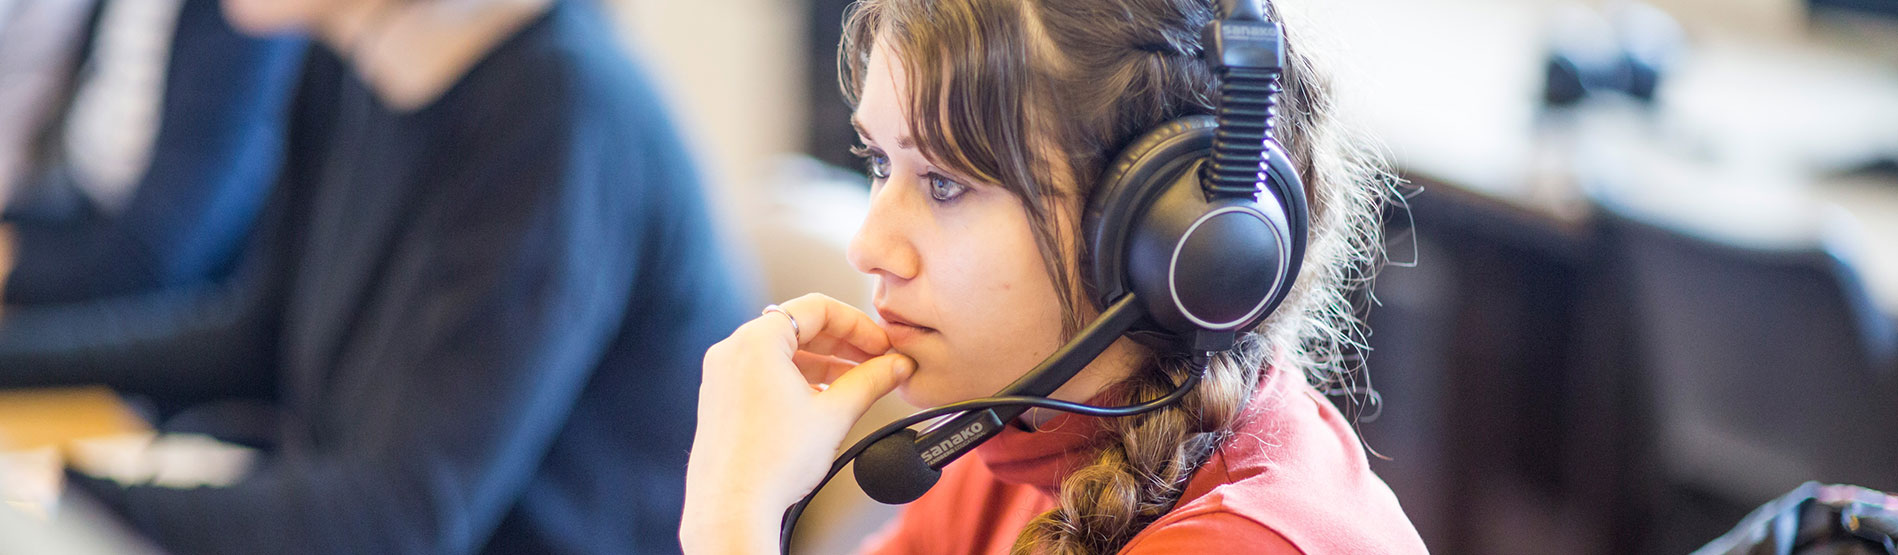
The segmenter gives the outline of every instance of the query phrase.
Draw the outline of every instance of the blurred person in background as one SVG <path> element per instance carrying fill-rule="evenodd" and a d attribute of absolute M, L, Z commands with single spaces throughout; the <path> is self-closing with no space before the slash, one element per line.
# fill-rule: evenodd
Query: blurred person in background
<path fill-rule="evenodd" d="M 595 3 L 542 0 L 226 0 L 224 14 L 248 32 L 308 31 L 325 47 L 311 50 L 294 104 L 287 167 L 228 283 L 68 309 L 17 309 L 0 319 L 0 388 L 97 382 L 220 418 L 202 418 L 267 449 L 255 469 L 228 487 L 181 489 L 118 484 L 75 474 L 73 482 L 167 550 L 189 553 L 613 553 L 674 551 L 701 352 L 740 321 L 749 296 L 729 272 L 694 170 L 654 92 L 623 55 Z M 214 410 L 228 399 L 254 399 L 247 410 Z"/>
<path fill-rule="evenodd" d="M 1 99 L 0 198 L 9 199 L 0 238 L 0 276 L 5 276 L 4 303 L 12 305 L 58 304 L 195 284 L 227 275 L 281 166 L 288 103 L 304 48 L 300 38 L 249 38 L 228 26 L 216 0 L 60 0 L 17 3 L 1 22 L 0 69 L 9 84 Z"/>

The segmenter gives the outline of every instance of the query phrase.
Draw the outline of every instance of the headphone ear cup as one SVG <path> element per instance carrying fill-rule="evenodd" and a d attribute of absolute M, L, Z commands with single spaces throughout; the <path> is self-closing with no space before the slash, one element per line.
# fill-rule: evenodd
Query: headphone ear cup
<path fill-rule="evenodd" d="M 1200 184 L 1199 170 L 1211 153 L 1215 124 L 1211 117 L 1199 116 L 1172 121 L 1137 139 L 1118 157 L 1090 199 L 1083 221 L 1092 258 L 1088 266 L 1090 291 L 1098 309 L 1131 292 L 1139 296 L 1147 317 L 1134 336 L 1163 341 L 1199 331 L 1246 331 L 1264 320 L 1289 291 L 1303 253 L 1303 191 L 1295 172 L 1276 144 L 1270 144 L 1266 166 L 1267 192 L 1250 198 L 1209 198 Z"/>
<path fill-rule="evenodd" d="M 1309 206 L 1303 182 L 1282 145 L 1275 139 L 1268 139 L 1266 143 L 1265 160 L 1265 175 L 1268 193 L 1275 198 L 1261 199 L 1261 202 L 1276 202 L 1282 207 L 1287 217 L 1287 228 L 1290 234 L 1290 252 L 1291 264 L 1288 275 L 1295 279 L 1301 268 L 1309 231 Z"/>
<path fill-rule="evenodd" d="M 1148 131 L 1124 147 L 1099 179 L 1083 213 L 1082 229 L 1090 261 L 1084 266 L 1085 283 L 1096 310 L 1103 310 L 1131 290 L 1126 280 L 1128 268 L 1127 245 L 1137 218 L 1166 188 L 1182 169 L 1210 155 L 1217 124 L 1213 116 L 1191 116 L 1174 120 Z"/>
<path fill-rule="evenodd" d="M 1241 332 L 1262 321 L 1288 282 L 1290 236 L 1284 211 L 1276 202 L 1260 203 L 1256 199 L 1208 198 L 1201 187 L 1197 169 L 1200 164 L 1193 164 L 1173 181 L 1138 220 L 1128 244 L 1128 278 L 1131 289 L 1140 298 L 1150 320 L 1168 332 L 1184 335 L 1197 331 Z"/>

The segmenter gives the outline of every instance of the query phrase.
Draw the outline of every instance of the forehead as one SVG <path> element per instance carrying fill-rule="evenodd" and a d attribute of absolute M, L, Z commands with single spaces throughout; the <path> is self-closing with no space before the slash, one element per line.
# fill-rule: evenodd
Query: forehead
<path fill-rule="evenodd" d="M 908 87 L 905 70 L 887 41 L 878 39 L 872 49 L 863 74 L 858 104 L 851 118 L 859 131 L 874 139 L 889 141 L 899 137 L 907 138 L 912 135 L 906 112 Z M 913 143 L 902 147 L 913 148 Z"/>

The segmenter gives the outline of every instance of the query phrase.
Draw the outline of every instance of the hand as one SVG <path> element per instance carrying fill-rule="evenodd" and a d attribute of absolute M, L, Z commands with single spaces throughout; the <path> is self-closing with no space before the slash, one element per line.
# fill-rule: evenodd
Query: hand
<path fill-rule="evenodd" d="M 889 339 L 872 318 L 848 304 L 814 293 L 781 304 L 786 314 L 767 313 L 743 325 L 705 353 L 697 426 L 688 468 L 681 540 L 687 552 L 776 552 L 782 512 L 812 490 L 822 478 L 847 431 L 871 405 L 909 377 L 916 363 L 901 354 L 889 354 Z"/>

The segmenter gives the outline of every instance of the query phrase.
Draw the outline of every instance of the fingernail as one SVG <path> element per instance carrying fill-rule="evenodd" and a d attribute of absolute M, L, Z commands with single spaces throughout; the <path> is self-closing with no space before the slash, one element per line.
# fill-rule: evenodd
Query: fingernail
<path fill-rule="evenodd" d="M 908 357 L 899 355 L 898 359 L 895 363 L 895 369 L 899 377 L 906 377 L 915 370 L 915 362 Z"/>

